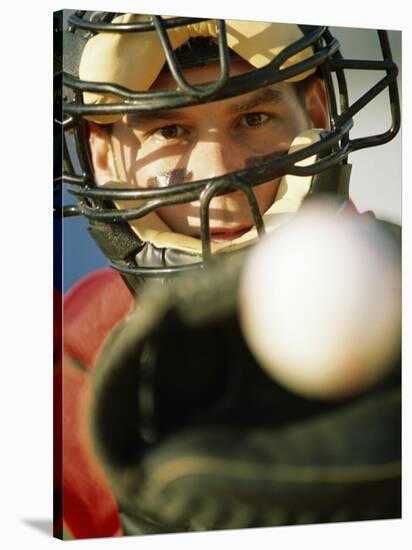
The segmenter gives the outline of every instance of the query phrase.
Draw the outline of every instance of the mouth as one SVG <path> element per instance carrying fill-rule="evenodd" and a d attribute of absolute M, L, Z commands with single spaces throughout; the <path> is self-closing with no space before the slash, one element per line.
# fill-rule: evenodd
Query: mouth
<path fill-rule="evenodd" d="M 211 240 L 216 242 L 231 241 L 239 238 L 249 231 L 252 227 L 248 227 L 238 230 L 228 229 L 224 230 L 218 229 L 213 229 L 211 232 Z"/>

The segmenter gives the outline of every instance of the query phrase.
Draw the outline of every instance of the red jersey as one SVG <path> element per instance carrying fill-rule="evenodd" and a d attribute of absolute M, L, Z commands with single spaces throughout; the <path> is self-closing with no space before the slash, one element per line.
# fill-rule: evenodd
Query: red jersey
<path fill-rule="evenodd" d="M 114 328 L 134 308 L 134 299 L 120 275 L 108 267 L 91 274 L 81 280 L 65 295 L 63 303 L 63 343 L 58 329 L 54 335 L 58 352 L 55 357 L 54 387 L 55 427 L 55 491 L 56 511 L 55 523 L 64 530 L 65 536 L 76 538 L 92 538 L 117 536 L 122 534 L 117 504 L 103 470 L 95 454 L 90 437 L 89 415 L 93 369 L 101 347 Z M 55 314 L 59 312 L 59 302 L 55 306 Z M 57 292 L 54 299 L 61 301 Z"/>

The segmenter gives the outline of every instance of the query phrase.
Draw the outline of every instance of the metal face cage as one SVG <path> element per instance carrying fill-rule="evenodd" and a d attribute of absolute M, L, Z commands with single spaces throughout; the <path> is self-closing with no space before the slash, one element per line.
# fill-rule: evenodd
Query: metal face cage
<path fill-rule="evenodd" d="M 399 71 L 392 57 L 387 31 L 377 30 L 382 56 L 382 61 L 344 59 L 337 40 L 326 26 L 300 26 L 303 37 L 286 47 L 267 66 L 229 78 L 229 50 L 227 46 L 225 20 L 217 20 L 220 75 L 215 82 L 191 86 L 185 78 L 180 63 L 171 45 L 167 32 L 170 28 L 208 20 L 183 17 L 163 18 L 154 14 L 149 22 L 113 23 L 116 13 L 78 11 L 69 17 L 63 48 L 62 99 L 61 119 L 56 121 L 62 127 L 63 175 L 55 178 L 55 186 L 65 185 L 76 200 L 75 204 L 62 206 L 56 214 L 64 216 L 84 215 L 89 220 L 91 232 L 113 266 L 127 277 L 163 277 L 204 266 L 211 256 L 209 221 L 209 205 L 212 198 L 236 190 L 245 192 L 259 235 L 265 232 L 264 224 L 252 187 L 286 174 L 301 176 L 326 174 L 333 169 L 349 175 L 347 159 L 350 153 L 365 148 L 384 144 L 395 136 L 400 126 L 400 107 L 396 78 Z M 316 69 L 326 87 L 330 120 L 330 131 L 323 133 L 319 141 L 291 154 L 218 177 L 158 189 L 98 188 L 93 185 L 93 170 L 87 144 L 88 128 L 84 115 L 133 114 L 146 111 L 186 107 L 236 96 L 288 79 L 310 69 Z M 136 92 L 114 83 L 81 81 L 78 76 L 79 61 L 85 43 L 93 34 L 106 32 L 127 33 L 153 32 L 158 34 L 170 72 L 177 84 L 177 89 Z M 156 267 L 140 264 L 135 255 L 146 245 L 133 232 L 127 222 L 144 216 L 160 207 L 195 201 L 200 201 L 202 258 L 195 257 L 178 265 Z M 354 139 L 349 136 L 354 116 L 384 90 L 388 90 L 391 113 L 391 126 L 386 132 Z M 345 73 L 347 69 L 384 71 L 382 78 L 350 106 Z M 120 99 L 117 103 L 92 105 L 83 102 L 83 92 L 108 93 Z M 281 70 L 284 61 L 311 46 L 314 53 L 306 59 Z M 142 201 L 139 207 L 118 209 L 113 205 L 115 200 L 130 201 Z M 317 154 L 317 160 L 309 166 L 298 166 L 298 162 Z M 69 145 L 70 133 L 75 144 L 75 149 Z M 348 181 L 340 189 L 348 187 Z M 337 84 L 335 89 L 333 74 Z M 316 192 L 316 184 L 311 191 Z"/>

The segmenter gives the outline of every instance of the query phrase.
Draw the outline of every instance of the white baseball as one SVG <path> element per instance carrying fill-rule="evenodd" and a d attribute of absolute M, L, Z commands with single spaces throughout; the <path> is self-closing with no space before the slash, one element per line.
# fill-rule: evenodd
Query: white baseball
<path fill-rule="evenodd" d="M 265 237 L 251 252 L 242 276 L 240 288 L 240 318 L 245 339 L 261 366 L 277 381 L 292 391 L 309 397 L 329 399 L 342 398 L 364 389 L 384 375 L 391 366 L 400 350 L 401 310 L 401 271 L 399 254 L 391 240 L 372 222 L 352 213 L 336 214 L 336 207 L 325 203 L 313 201 L 289 222 Z"/>

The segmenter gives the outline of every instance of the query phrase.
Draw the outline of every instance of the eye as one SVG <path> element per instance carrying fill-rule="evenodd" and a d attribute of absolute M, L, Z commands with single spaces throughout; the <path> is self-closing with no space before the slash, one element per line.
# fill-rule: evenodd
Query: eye
<path fill-rule="evenodd" d="M 170 140 L 182 137 L 185 133 L 185 129 L 181 126 L 172 124 L 174 125 L 169 125 L 164 127 L 158 128 L 154 130 L 153 134 L 165 140 Z"/>
<path fill-rule="evenodd" d="M 269 120 L 269 115 L 264 113 L 256 112 L 252 112 L 246 114 L 241 117 L 239 125 L 244 128 L 250 128 L 259 126 L 263 124 Z"/>

